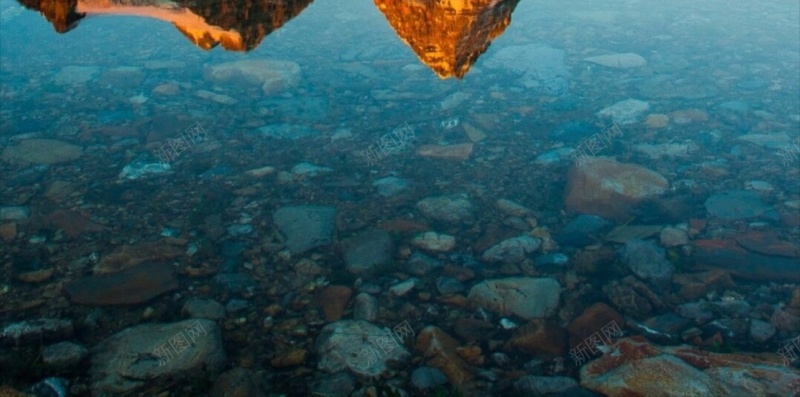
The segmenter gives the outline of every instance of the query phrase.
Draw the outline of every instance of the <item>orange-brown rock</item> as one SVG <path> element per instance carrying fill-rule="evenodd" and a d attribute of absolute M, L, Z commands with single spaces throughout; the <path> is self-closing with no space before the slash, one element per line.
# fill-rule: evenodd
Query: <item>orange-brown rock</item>
<path fill-rule="evenodd" d="M 461 143 L 463 144 L 443 145 L 424 145 L 419 147 L 416 152 L 419 156 L 439 159 L 462 160 L 466 160 L 471 154 L 473 150 L 473 143 Z"/>
<path fill-rule="evenodd" d="M 452 384 L 457 385 L 466 382 L 472 378 L 472 374 L 468 365 L 459 355 L 457 351 L 459 346 L 459 342 L 436 326 L 428 326 L 421 331 L 416 341 L 416 350 L 422 354 L 430 365 L 439 369 L 444 373 Z"/>
<path fill-rule="evenodd" d="M 36 283 L 44 281 L 48 279 L 52 276 L 54 272 L 54 268 L 49 268 L 33 271 L 22 273 L 18 276 L 21 281 L 31 283 Z"/>
<path fill-rule="evenodd" d="M 437 297 L 437 302 L 461 308 L 469 306 L 469 299 L 463 295 L 457 294 L 455 295 Z"/>
<path fill-rule="evenodd" d="M 90 220 L 89 217 L 83 214 L 67 210 L 56 210 L 44 219 L 44 227 L 53 230 L 62 230 L 67 237 L 71 238 L 75 238 L 85 233 L 100 232 L 104 230 L 103 226 Z"/>
<path fill-rule="evenodd" d="M 173 274 L 173 267 L 168 264 L 144 264 L 112 274 L 91 276 L 66 284 L 65 289 L 73 303 L 96 306 L 109 305 L 131 305 L 145 302 L 161 294 L 178 288 L 179 285 Z"/>
<path fill-rule="evenodd" d="M 576 164 L 570 169 L 566 190 L 565 203 L 568 210 L 584 213 L 597 215 L 622 221 L 628 221 L 630 217 L 629 210 L 646 199 L 656 197 L 664 193 L 669 186 L 668 181 L 660 174 L 638 165 L 617 162 L 615 159 L 607 157 L 587 157 L 581 165 Z"/>
<path fill-rule="evenodd" d="M 770 256 L 746 250 L 733 239 L 713 240 L 695 240 L 695 256 L 696 265 L 700 268 L 711 267 L 726 270 L 734 276 L 754 280 L 771 280 L 783 282 L 800 282 L 800 272 L 798 272 L 798 258 L 779 256 Z"/>
<path fill-rule="evenodd" d="M 453 329 L 456 334 L 460 339 L 470 342 L 489 340 L 496 332 L 493 325 L 490 322 L 474 318 L 456 318 Z"/>
<path fill-rule="evenodd" d="M 15 239 L 17 234 L 17 227 L 16 223 L 9 223 L 0 225 L 0 238 L 6 241 L 11 241 Z"/>
<path fill-rule="evenodd" d="M 457 353 L 465 360 L 470 364 L 478 366 L 482 366 L 485 360 L 480 347 L 478 346 L 467 346 L 465 347 L 460 347 L 456 349 Z"/>
<path fill-rule="evenodd" d="M 793 290 L 790 302 L 788 306 L 789 309 L 796 310 L 800 310 L 800 287 L 795 287 Z"/>
<path fill-rule="evenodd" d="M 764 232 L 750 231 L 750 232 L 739 235 L 736 238 L 737 243 L 749 251 L 760 253 L 766 255 L 772 255 L 789 257 L 800 258 L 800 245 L 795 244 L 785 240 L 781 240 L 777 234 L 773 231 Z"/>
<path fill-rule="evenodd" d="M 615 396 L 707 396 L 712 397 L 735 396 L 792 395 L 793 385 L 800 384 L 800 375 L 794 370 L 776 362 L 764 361 L 746 356 L 733 354 L 715 354 L 685 346 L 659 348 L 649 343 L 642 337 L 632 337 L 618 341 L 609 347 L 609 352 L 583 366 L 580 371 L 580 386 L 604 395 Z"/>
<path fill-rule="evenodd" d="M 674 275 L 672 281 L 681 287 L 678 293 L 680 297 L 688 301 L 695 300 L 703 296 L 712 289 L 718 289 L 731 288 L 735 285 L 728 272 L 718 269 L 712 269 L 708 271 L 697 273 L 686 273 Z"/>
<path fill-rule="evenodd" d="M 506 350 L 513 351 L 521 351 L 525 353 L 534 355 L 539 354 L 545 354 L 558 357 L 566 355 L 567 349 L 567 332 L 561 327 L 545 319 L 533 319 L 526 324 L 515 331 L 506 346 Z"/>
<path fill-rule="evenodd" d="M 156 242 L 141 243 L 133 245 L 126 245 L 119 247 L 109 254 L 102 257 L 99 263 L 95 266 L 93 270 L 95 274 L 105 274 L 112 273 L 136 266 L 145 262 L 162 262 L 171 260 L 183 254 L 184 250 L 160 241 Z"/>
<path fill-rule="evenodd" d="M 585 310 L 577 317 L 571 321 L 567 328 L 569 335 L 569 346 L 573 347 L 577 346 L 583 342 L 590 336 L 596 333 L 603 335 L 602 329 L 613 322 L 622 330 L 625 326 L 625 320 L 618 312 L 606 304 L 601 302 L 596 303 Z"/>
<path fill-rule="evenodd" d="M 352 295 L 353 290 L 345 286 L 337 285 L 333 285 L 324 287 L 317 292 L 314 299 L 315 304 L 322 308 L 324 316 L 327 321 L 336 321 L 340 320 L 345 309 Z"/>
<path fill-rule="evenodd" d="M 300 365 L 304 362 L 308 355 L 308 351 L 304 349 L 296 349 L 284 353 L 276 357 L 271 360 L 271 365 L 278 368 L 285 367 Z"/>

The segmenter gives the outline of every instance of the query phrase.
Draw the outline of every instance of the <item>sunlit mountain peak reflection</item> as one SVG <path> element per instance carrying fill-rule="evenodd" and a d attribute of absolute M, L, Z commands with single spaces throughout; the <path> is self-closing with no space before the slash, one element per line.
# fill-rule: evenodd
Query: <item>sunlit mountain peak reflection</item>
<path fill-rule="evenodd" d="M 492 40 L 502 34 L 510 22 L 511 14 L 520 0 L 374 0 L 375 4 L 384 15 L 399 37 L 416 53 L 420 60 L 431 68 L 442 78 L 463 77 L 481 54 L 486 51 Z"/>
<path fill-rule="evenodd" d="M 250 1 L 222 0 L 178 0 L 174 1 L 160 0 L 17 0 L 26 8 L 38 10 L 54 27 L 56 31 L 63 33 L 73 29 L 83 17 L 98 15 L 124 15 L 148 17 L 173 23 L 177 29 L 199 47 L 208 50 L 221 44 L 224 49 L 236 51 L 247 51 L 256 48 L 264 37 L 276 30 L 303 11 L 314 0 L 272 0 Z"/>

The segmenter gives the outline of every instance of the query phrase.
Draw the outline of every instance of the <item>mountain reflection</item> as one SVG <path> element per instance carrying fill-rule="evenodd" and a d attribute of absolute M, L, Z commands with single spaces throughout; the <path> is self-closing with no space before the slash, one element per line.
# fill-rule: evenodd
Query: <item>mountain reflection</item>
<path fill-rule="evenodd" d="M 399 37 L 416 53 L 420 60 L 431 68 L 442 78 L 455 77 L 459 78 L 463 77 L 475 61 L 488 47 L 492 40 L 501 34 L 509 24 L 511 15 L 519 0 L 431 0 L 427 1 L 411 0 L 374 0 L 376 5 L 386 18 Z"/>
<path fill-rule="evenodd" d="M 123 15 L 148 17 L 170 22 L 196 45 L 206 50 L 213 48 L 220 44 L 227 50 L 238 51 L 247 51 L 256 48 L 265 37 L 302 12 L 314 0 L 177 0 L 173 1 L 157 0 L 17 0 L 27 8 L 39 11 L 54 27 L 57 32 L 64 33 L 74 28 L 81 19 L 87 16 L 104 15 Z"/>
<path fill-rule="evenodd" d="M 52 24 L 57 32 L 64 33 L 76 27 L 79 21 L 88 16 L 115 15 L 143 16 L 170 22 L 198 47 L 208 50 L 219 45 L 230 51 L 248 51 L 256 48 L 265 37 L 301 13 L 313 0 L 58 0 L 17 0 L 26 8 L 38 11 Z M 421 61 L 443 78 L 453 77 L 461 78 L 488 47 L 493 39 L 502 34 L 510 22 L 511 14 L 520 0 L 374 0 L 376 6 L 383 14 L 398 36 L 414 51 Z"/>

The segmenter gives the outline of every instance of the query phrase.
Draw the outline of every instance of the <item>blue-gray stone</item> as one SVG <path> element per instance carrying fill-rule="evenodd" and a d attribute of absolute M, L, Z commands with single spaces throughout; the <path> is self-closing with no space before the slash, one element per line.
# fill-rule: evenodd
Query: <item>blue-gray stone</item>
<path fill-rule="evenodd" d="M 417 276 L 424 276 L 443 266 L 439 261 L 419 252 L 414 252 L 409 259 L 406 265 L 406 270 L 410 273 Z"/>
<path fill-rule="evenodd" d="M 232 299 L 225 305 L 225 309 L 227 313 L 235 313 L 247 309 L 250 305 L 250 303 L 244 300 L 238 299 Z"/>
<path fill-rule="evenodd" d="M 534 260 L 535 267 L 540 271 L 551 272 L 563 270 L 569 261 L 569 257 L 567 255 L 560 253 L 547 253 L 549 254 L 542 255 L 538 257 Z"/>
<path fill-rule="evenodd" d="M 305 137 L 318 135 L 319 132 L 307 126 L 303 125 L 281 124 L 277 124 L 273 125 L 269 125 L 258 128 L 258 132 L 265 136 L 280 139 L 291 139 L 293 140 Z"/>
<path fill-rule="evenodd" d="M 544 376 L 535 376 L 529 375 L 521 378 L 514 383 L 514 388 L 519 395 L 530 396 L 549 396 L 553 394 L 571 391 L 579 387 L 575 379 L 563 376 L 548 377 Z"/>
<path fill-rule="evenodd" d="M 224 273 L 222 274 L 217 274 L 213 279 L 214 282 L 223 286 L 232 292 L 237 293 L 245 290 L 249 288 L 255 287 L 256 283 L 250 275 L 243 273 Z"/>
<path fill-rule="evenodd" d="M 381 229 L 371 229 L 347 239 L 343 244 L 345 263 L 347 271 L 353 274 L 363 274 L 373 272 L 376 267 L 387 263 L 391 261 L 394 244 L 389 233 Z"/>
<path fill-rule="evenodd" d="M 282 119 L 309 121 L 320 121 L 327 117 L 329 107 L 327 97 L 312 97 L 304 96 L 300 97 L 273 99 L 269 99 L 259 102 L 259 105 L 270 110 Z"/>
<path fill-rule="evenodd" d="M 273 213 L 273 219 L 276 225 L 286 238 L 286 247 L 293 253 L 302 253 L 314 248 L 327 245 L 332 242 L 335 228 L 335 219 L 336 211 L 334 207 L 316 206 L 304 206 L 284 207 L 277 210 Z"/>
<path fill-rule="evenodd" d="M 70 395 L 69 388 L 69 382 L 67 379 L 56 377 L 48 377 L 25 390 L 26 394 L 30 394 L 39 397 L 67 397 Z"/>
<path fill-rule="evenodd" d="M 420 367 L 414 370 L 411 375 L 411 380 L 412 384 L 417 390 L 422 391 L 433 389 L 448 383 L 447 377 L 437 368 L 424 366 L 426 367 Z"/>
<path fill-rule="evenodd" d="M 5 221 L 21 221 L 26 219 L 30 217 L 31 212 L 29 207 L 21 206 L 8 206 L 4 207 L 0 207 L 0 220 Z"/>
<path fill-rule="evenodd" d="M 465 291 L 465 286 L 460 282 L 454 278 L 446 276 L 436 278 L 436 287 L 438 291 L 441 295 L 449 295 L 459 293 Z"/>
<path fill-rule="evenodd" d="M 710 197 L 705 201 L 705 206 L 710 216 L 730 221 L 737 220 L 743 220 L 761 217 L 765 217 L 769 218 L 774 216 L 769 213 L 775 211 L 763 202 L 757 193 L 750 191 L 735 190 L 723 192 Z"/>
<path fill-rule="evenodd" d="M 165 174 L 171 172 L 171 168 L 170 164 L 159 161 L 149 154 L 141 155 L 125 166 L 123 168 L 119 176 L 121 178 L 125 178 L 131 180 L 135 180 L 149 176 Z"/>
<path fill-rule="evenodd" d="M 600 131 L 593 125 L 582 121 L 569 121 L 560 125 L 550 132 L 550 137 L 553 139 L 571 141 L 576 141 L 584 139 Z"/>
<path fill-rule="evenodd" d="M 393 196 L 397 194 L 408 187 L 408 182 L 407 180 L 391 176 L 385 178 L 379 179 L 372 184 L 377 188 L 378 194 L 384 197 L 389 197 Z"/>
<path fill-rule="evenodd" d="M 581 247 L 592 244 L 598 240 L 601 234 L 611 229 L 612 223 L 598 216 L 582 214 L 577 217 L 567 224 L 556 238 L 556 240 L 559 244 L 568 246 Z"/>
<path fill-rule="evenodd" d="M 620 250 L 622 260 L 634 274 L 640 278 L 656 285 L 662 286 L 668 284 L 671 280 L 674 269 L 674 267 L 666 258 L 664 249 L 649 241 L 635 239 L 627 242 Z"/>

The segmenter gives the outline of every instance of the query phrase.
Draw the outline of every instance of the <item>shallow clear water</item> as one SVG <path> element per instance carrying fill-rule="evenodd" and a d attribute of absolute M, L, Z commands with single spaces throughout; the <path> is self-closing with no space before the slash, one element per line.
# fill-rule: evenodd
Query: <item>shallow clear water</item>
<path fill-rule="evenodd" d="M 75 395 L 215 395 L 221 391 L 271 395 L 534 395 L 547 386 L 565 395 L 617 395 L 623 378 L 644 395 L 789 395 L 800 386 L 795 357 L 800 353 L 800 39 L 800 8 L 796 2 L 676 2 L 390 1 L 310 2 L 0 1 L 0 327 L 0 383 L 19 390 L 64 389 Z M 711 372 L 671 348 L 680 344 L 721 355 Z M 760 373 L 742 357 L 757 352 L 769 374 Z M 756 383 L 743 386 L 726 372 L 744 371 Z M 613 369 L 609 361 L 620 356 L 637 371 Z"/>

